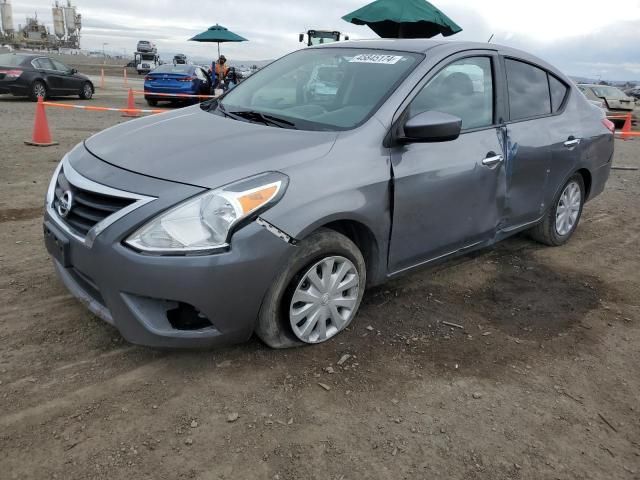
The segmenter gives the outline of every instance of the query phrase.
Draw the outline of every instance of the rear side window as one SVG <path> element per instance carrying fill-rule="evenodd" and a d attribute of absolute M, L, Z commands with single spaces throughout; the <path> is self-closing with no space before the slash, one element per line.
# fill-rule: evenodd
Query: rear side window
<path fill-rule="evenodd" d="M 565 84 L 552 75 L 549 75 L 549 86 L 551 95 L 552 109 L 554 113 L 558 111 L 561 108 L 566 96 L 567 96 L 568 88 Z"/>
<path fill-rule="evenodd" d="M 510 120 L 519 120 L 549 114 L 551 113 L 551 101 L 546 71 L 524 62 L 509 59 L 505 59 L 508 85 L 510 112 Z"/>

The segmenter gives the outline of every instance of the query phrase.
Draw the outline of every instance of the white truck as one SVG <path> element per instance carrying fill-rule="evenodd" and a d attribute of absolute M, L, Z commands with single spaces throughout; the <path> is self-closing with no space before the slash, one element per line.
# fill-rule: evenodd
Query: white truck
<path fill-rule="evenodd" d="M 141 52 L 137 51 L 134 55 L 134 60 L 136 67 L 137 73 L 140 75 L 148 73 L 156 68 L 160 65 L 160 60 L 159 55 L 155 52 Z"/>

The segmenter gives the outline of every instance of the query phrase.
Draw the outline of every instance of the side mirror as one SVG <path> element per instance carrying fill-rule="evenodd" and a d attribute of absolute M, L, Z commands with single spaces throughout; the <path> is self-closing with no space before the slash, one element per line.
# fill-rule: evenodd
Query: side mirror
<path fill-rule="evenodd" d="M 433 111 L 427 111 L 418 114 L 408 120 L 404 126 L 404 137 L 398 139 L 402 143 L 425 142 L 440 142 L 451 141 L 457 139 L 461 133 L 462 123 L 461 119 L 453 115 L 441 112 Z"/>
<path fill-rule="evenodd" d="M 305 34 L 301 33 L 299 35 L 299 42 L 302 42 L 300 43 L 304 42 L 304 35 Z"/>
<path fill-rule="evenodd" d="M 78 70 L 74 68 L 73 67 L 70 71 L 71 76 L 72 75 L 78 73 Z"/>

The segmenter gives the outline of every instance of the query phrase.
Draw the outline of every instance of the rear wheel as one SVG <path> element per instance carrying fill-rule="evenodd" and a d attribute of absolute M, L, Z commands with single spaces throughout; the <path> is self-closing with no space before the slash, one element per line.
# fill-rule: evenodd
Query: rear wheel
<path fill-rule="evenodd" d="M 83 85 L 81 90 L 79 96 L 82 99 L 88 100 L 92 98 L 93 94 L 93 88 L 90 82 L 85 82 Z"/>
<path fill-rule="evenodd" d="M 532 238 L 541 243 L 551 246 L 559 246 L 565 244 L 573 234 L 577 227 L 580 219 L 585 199 L 585 190 L 583 177 L 579 174 L 574 174 L 567 182 L 561 190 L 553 205 L 549 210 L 541 222 L 530 230 L 530 234 Z"/>
<path fill-rule="evenodd" d="M 366 282 L 366 271 L 364 259 L 357 246 L 345 236 L 332 230 L 323 229 L 314 233 L 300 243 L 297 249 L 267 292 L 260 311 L 256 334 L 271 348 L 284 348 L 325 342 L 344 330 L 351 323 L 357 312 L 363 296 Z"/>
<path fill-rule="evenodd" d="M 155 99 L 147 99 L 147 104 L 151 107 L 156 107 L 158 103 L 159 102 Z"/>
<path fill-rule="evenodd" d="M 46 86 L 44 82 L 40 80 L 36 80 L 31 86 L 30 97 L 32 101 L 37 101 L 38 97 L 42 97 L 45 101 L 47 98 L 47 90 Z"/>

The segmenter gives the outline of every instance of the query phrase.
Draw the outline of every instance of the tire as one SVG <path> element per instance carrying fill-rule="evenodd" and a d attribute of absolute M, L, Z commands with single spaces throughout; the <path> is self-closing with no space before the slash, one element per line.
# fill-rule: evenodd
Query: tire
<path fill-rule="evenodd" d="M 152 107 L 156 107 L 158 103 L 159 102 L 155 99 L 147 99 L 146 101 L 148 105 L 148 106 Z"/>
<path fill-rule="evenodd" d="M 366 282 L 366 268 L 364 259 L 358 247 L 347 237 L 335 231 L 327 229 L 319 229 L 300 243 L 295 252 L 287 262 L 268 290 L 262 303 L 255 332 L 260 339 L 271 348 L 281 349 L 324 342 L 338 334 L 348 326 L 356 315 L 364 293 Z M 294 312 L 302 302 L 293 302 L 294 294 L 301 291 L 308 281 L 306 275 L 315 267 L 321 271 L 324 266 L 330 264 L 334 260 L 332 274 L 338 275 L 337 280 L 342 285 L 353 284 L 354 279 L 358 282 L 340 294 L 334 286 L 329 288 L 333 293 L 317 297 L 317 302 L 310 305 L 309 311 L 318 308 L 318 320 L 309 330 L 309 335 L 304 339 L 299 333 L 304 327 L 313 323 L 309 318 L 300 320 L 302 326 L 296 326 L 298 334 L 294 333 L 293 323 L 290 319 L 290 312 Z M 339 322 L 333 321 L 331 311 L 340 314 Z M 326 335 L 322 337 L 320 325 L 324 322 Z M 341 281 L 340 274 L 344 268 L 347 274 Z M 348 308 L 341 306 L 347 302 L 353 305 Z M 331 317 L 325 320 L 321 318 L 324 314 Z M 333 301 L 342 303 L 338 307 Z"/>
<path fill-rule="evenodd" d="M 574 174 L 564 185 L 555 199 L 553 204 L 544 217 L 538 224 L 529 231 L 530 236 L 535 240 L 543 244 L 550 246 L 560 246 L 567 243 L 577 228 L 582 212 L 585 200 L 585 189 L 583 176 L 579 174 Z M 567 199 L 572 197 L 566 197 L 565 195 L 569 190 L 572 185 L 578 188 L 573 190 L 575 192 L 579 191 L 580 196 L 579 201 L 571 206 L 571 202 L 569 202 L 569 213 L 575 212 L 575 219 L 570 221 L 572 217 L 565 215 L 564 217 L 567 223 L 563 223 L 561 217 L 563 212 L 558 210 L 568 211 L 562 206 L 567 203 Z"/>
<path fill-rule="evenodd" d="M 85 82 L 83 85 L 81 90 L 79 94 L 80 99 L 89 100 L 93 97 L 93 87 L 90 82 Z"/>
<path fill-rule="evenodd" d="M 29 97 L 33 101 L 37 101 L 39 96 L 42 96 L 45 101 L 48 97 L 48 91 L 45 83 L 41 80 L 37 80 L 32 83 Z"/>

